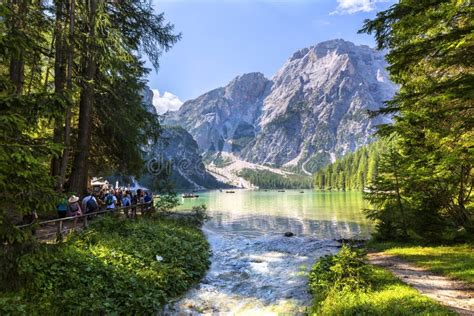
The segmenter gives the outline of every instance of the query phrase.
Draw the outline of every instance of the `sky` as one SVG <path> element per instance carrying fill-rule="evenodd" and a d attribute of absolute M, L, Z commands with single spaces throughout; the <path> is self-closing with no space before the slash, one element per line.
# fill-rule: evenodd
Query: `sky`
<path fill-rule="evenodd" d="M 158 71 L 152 70 L 148 77 L 148 84 L 154 91 L 154 104 L 161 113 L 168 109 L 176 110 L 184 101 L 195 98 L 204 93 L 213 89 L 224 86 L 236 76 L 249 72 L 261 72 L 270 79 L 294 52 L 322 41 L 340 38 L 359 44 L 375 46 L 373 36 L 365 34 L 357 34 L 365 19 L 375 17 L 376 12 L 388 8 L 395 0 L 151 0 L 157 12 L 164 12 L 165 19 L 174 26 L 176 33 L 181 33 L 182 38 L 171 50 L 163 54 Z M 147 63 L 148 68 L 153 68 L 151 64 Z"/>

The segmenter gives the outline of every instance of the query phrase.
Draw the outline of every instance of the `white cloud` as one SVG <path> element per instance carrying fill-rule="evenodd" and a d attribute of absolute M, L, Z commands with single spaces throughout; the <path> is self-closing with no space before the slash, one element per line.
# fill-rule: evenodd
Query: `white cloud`
<path fill-rule="evenodd" d="M 369 12 L 374 10 L 375 9 L 375 5 L 377 2 L 381 2 L 385 0 L 337 0 L 338 4 L 338 6 L 335 11 L 330 13 L 331 15 L 338 14 L 353 14 L 359 12 Z"/>
<path fill-rule="evenodd" d="M 168 111 L 175 111 L 179 110 L 179 109 L 183 103 L 177 96 L 169 92 L 165 92 L 163 93 L 165 94 L 161 95 L 158 89 L 152 89 L 153 93 L 153 104 L 157 110 L 158 114 L 162 114 Z"/>

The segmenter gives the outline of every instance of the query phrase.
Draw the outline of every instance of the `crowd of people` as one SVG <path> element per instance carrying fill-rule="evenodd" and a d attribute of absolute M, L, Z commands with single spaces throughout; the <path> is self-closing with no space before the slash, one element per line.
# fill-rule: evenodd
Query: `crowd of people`
<path fill-rule="evenodd" d="M 136 217 L 137 209 L 143 212 L 153 206 L 153 198 L 152 194 L 138 188 L 134 194 L 130 189 L 120 188 L 115 189 L 111 188 L 106 188 L 97 193 L 89 192 L 81 198 L 75 195 L 71 195 L 69 198 L 65 198 L 60 201 L 57 206 L 58 218 L 75 217 L 85 214 L 91 214 L 103 210 L 112 210 L 118 207 L 132 207 L 129 209 L 124 209 L 124 212 L 127 217 Z"/>

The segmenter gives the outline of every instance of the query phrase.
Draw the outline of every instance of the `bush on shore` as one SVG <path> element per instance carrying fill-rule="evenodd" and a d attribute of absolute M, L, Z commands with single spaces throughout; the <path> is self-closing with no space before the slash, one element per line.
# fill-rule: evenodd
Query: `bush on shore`
<path fill-rule="evenodd" d="M 311 312 L 316 315 L 457 315 L 452 312 L 434 301 L 421 295 L 418 291 L 403 283 L 387 270 L 369 265 L 365 260 L 364 254 L 344 245 L 338 254 L 324 257 L 313 266 L 309 276 L 309 287 L 313 297 L 313 304 Z"/>
<path fill-rule="evenodd" d="M 0 292 L 0 314 L 117 314 L 153 314 L 160 310 L 169 300 L 182 294 L 201 279 L 208 267 L 210 251 L 208 243 L 199 228 L 194 225 L 179 223 L 175 220 L 159 218 L 143 218 L 135 221 L 113 218 L 104 218 L 93 223 L 89 229 L 80 233 L 71 235 L 66 242 L 56 245 L 38 245 L 33 252 L 29 252 L 18 258 L 17 272 L 23 282 L 17 288 Z"/>

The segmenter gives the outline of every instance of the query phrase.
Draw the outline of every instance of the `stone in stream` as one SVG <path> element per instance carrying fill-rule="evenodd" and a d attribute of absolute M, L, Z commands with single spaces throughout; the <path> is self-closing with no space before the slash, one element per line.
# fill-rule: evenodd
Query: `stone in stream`
<path fill-rule="evenodd" d="M 284 235 L 286 237 L 290 237 L 294 236 L 294 233 L 290 232 L 285 232 Z"/>

